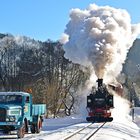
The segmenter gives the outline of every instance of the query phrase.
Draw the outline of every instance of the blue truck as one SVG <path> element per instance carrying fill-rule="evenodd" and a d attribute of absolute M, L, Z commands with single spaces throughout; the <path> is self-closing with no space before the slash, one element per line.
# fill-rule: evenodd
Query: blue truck
<path fill-rule="evenodd" d="M 39 133 L 42 127 L 43 118 L 45 117 L 46 111 L 46 104 L 33 104 L 32 101 L 32 95 L 28 93 L 24 92 L 0 92 L 0 131 L 4 131 L 3 132 L 8 134 L 12 131 L 16 131 L 17 133 L 17 137 L 19 138 L 23 138 L 25 134 L 29 132 L 30 129 L 31 133 Z"/>

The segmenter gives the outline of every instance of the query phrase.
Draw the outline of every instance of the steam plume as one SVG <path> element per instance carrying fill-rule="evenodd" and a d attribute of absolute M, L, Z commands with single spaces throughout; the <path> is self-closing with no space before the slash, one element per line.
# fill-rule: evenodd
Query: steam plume
<path fill-rule="evenodd" d="M 79 63 L 86 66 L 90 65 L 94 68 L 96 76 L 99 78 L 103 78 L 108 75 L 112 75 L 115 77 L 119 74 L 122 69 L 122 65 L 126 59 L 127 53 L 132 45 L 133 41 L 135 40 L 137 36 L 140 32 L 140 24 L 136 24 L 132 26 L 130 17 L 126 10 L 111 8 L 113 7 L 106 6 L 100 7 L 94 4 L 91 4 L 88 8 L 84 10 L 76 9 L 72 9 L 70 13 L 70 20 L 66 27 L 65 34 L 69 36 L 69 40 L 68 41 L 64 46 L 64 48 L 66 52 L 65 56 L 74 62 Z"/>

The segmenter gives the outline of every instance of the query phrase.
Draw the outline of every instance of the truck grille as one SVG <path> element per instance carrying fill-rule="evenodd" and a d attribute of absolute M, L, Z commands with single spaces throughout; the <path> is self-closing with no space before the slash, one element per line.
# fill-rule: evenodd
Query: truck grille
<path fill-rule="evenodd" d="M 4 108 L 0 108 L 0 122 L 5 122 L 6 120 L 6 110 Z"/>

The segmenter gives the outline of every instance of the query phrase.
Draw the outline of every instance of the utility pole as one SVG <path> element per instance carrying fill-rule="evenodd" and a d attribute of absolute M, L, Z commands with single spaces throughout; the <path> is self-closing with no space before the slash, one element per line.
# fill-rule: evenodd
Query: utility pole
<path fill-rule="evenodd" d="M 132 100 L 132 121 L 134 121 L 134 112 L 135 114 L 134 108 L 135 104 L 134 106 L 134 100 Z"/>

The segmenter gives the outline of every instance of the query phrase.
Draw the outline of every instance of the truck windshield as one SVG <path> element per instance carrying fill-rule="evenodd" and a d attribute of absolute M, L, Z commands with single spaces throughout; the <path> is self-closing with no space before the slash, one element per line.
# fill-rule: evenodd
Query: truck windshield
<path fill-rule="evenodd" d="M 7 103 L 10 104 L 22 103 L 22 96 L 20 95 L 0 95 L 0 104 L 6 103 L 7 105 Z"/>

